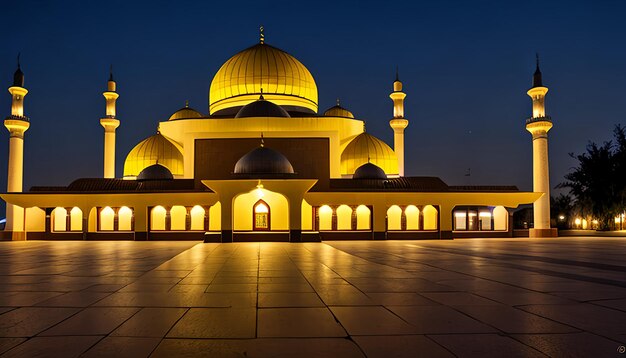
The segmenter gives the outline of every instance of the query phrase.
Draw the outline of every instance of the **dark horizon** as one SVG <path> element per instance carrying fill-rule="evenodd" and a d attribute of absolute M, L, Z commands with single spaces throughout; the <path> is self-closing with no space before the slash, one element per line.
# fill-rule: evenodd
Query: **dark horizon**
<path fill-rule="evenodd" d="M 588 141 L 603 142 L 611 139 L 614 125 L 624 123 L 626 83 L 626 49 L 619 45 L 625 33 L 620 19 L 625 6 L 620 3 L 568 2 L 501 4 L 497 2 L 404 4 L 382 6 L 377 2 L 315 3 L 315 7 L 280 1 L 270 8 L 259 2 L 220 5 L 194 4 L 108 2 L 106 6 L 76 2 L 31 2 L 7 3 L 0 18 L 9 28 L 1 34 L 4 44 L 0 61 L 0 86 L 10 87 L 19 51 L 29 93 L 25 100 L 25 115 L 30 117 L 31 127 L 25 134 L 24 191 L 35 185 L 65 185 L 80 177 L 102 177 L 103 130 L 98 121 L 104 114 L 104 92 L 111 62 L 120 97 L 116 106 L 121 124 L 117 131 L 116 176 L 121 177 L 124 159 L 133 146 L 156 131 L 156 127 L 189 100 L 191 107 L 208 114 L 207 92 L 213 75 L 230 56 L 258 42 L 258 26 L 264 25 L 266 42 L 295 56 L 313 73 L 319 90 L 319 113 L 334 105 L 337 98 L 360 119 L 366 119 L 368 131 L 393 146 L 393 137 L 387 121 L 392 117 L 392 103 L 389 96 L 397 65 L 407 94 L 405 114 L 410 123 L 406 131 L 406 176 L 440 176 L 448 185 L 516 185 L 522 190 L 532 190 L 532 147 L 530 134 L 524 129 L 525 119 L 531 116 L 531 101 L 525 92 L 531 87 L 536 52 L 540 53 L 544 84 L 549 90 L 545 106 L 554 123 L 549 140 L 551 187 L 556 186 L 576 163 L 567 153 L 583 153 Z M 0 191 L 5 191 L 8 131 L 2 129 L 0 151 Z M 10 114 L 10 94 L 0 95 L 0 110 L 3 118 Z M 0 217 L 4 216 L 4 203 L 0 203 Z"/>

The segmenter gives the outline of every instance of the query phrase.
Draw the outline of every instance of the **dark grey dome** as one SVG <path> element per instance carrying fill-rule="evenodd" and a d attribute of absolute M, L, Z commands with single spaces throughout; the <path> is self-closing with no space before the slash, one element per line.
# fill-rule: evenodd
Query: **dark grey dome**
<path fill-rule="evenodd" d="M 291 117 L 287 111 L 278 105 L 264 99 L 262 94 L 259 99 L 242 107 L 238 112 L 234 118 L 259 117 L 285 117 L 287 118 Z"/>
<path fill-rule="evenodd" d="M 294 170 L 288 159 L 280 152 L 264 146 L 260 146 L 247 153 L 238 160 L 234 169 L 234 174 L 245 174 L 249 175 L 254 174 L 259 175 L 294 174 Z"/>
<path fill-rule="evenodd" d="M 173 180 L 173 176 L 170 170 L 166 167 L 162 165 L 157 163 L 147 167 L 142 170 L 137 177 L 137 180 L 141 181 L 152 180 Z"/>
<path fill-rule="evenodd" d="M 387 176 L 382 168 L 379 167 L 374 164 L 368 162 L 358 167 L 353 175 L 353 179 L 387 179 Z"/>

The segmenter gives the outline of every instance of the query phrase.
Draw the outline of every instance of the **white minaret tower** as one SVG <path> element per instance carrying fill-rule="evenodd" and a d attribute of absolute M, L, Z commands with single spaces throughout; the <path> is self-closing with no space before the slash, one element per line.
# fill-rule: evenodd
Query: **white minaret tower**
<path fill-rule="evenodd" d="M 10 135 L 9 146 L 7 192 L 22 192 L 23 188 L 23 171 L 24 135 L 30 126 L 29 118 L 24 115 L 24 98 L 28 92 L 24 85 L 24 75 L 21 69 L 18 55 L 17 69 L 14 74 L 14 78 L 13 85 L 7 89 L 12 97 L 11 115 L 5 119 L 4 124 Z M 6 220 L 5 231 L 10 232 L 12 240 L 25 240 L 24 225 L 24 208 L 7 203 L 6 212 Z"/>
<path fill-rule="evenodd" d="M 548 148 L 548 131 L 553 127 L 551 117 L 545 115 L 545 96 L 548 91 L 547 87 L 543 86 L 541 72 L 539 68 L 539 59 L 537 54 L 536 70 L 533 77 L 533 87 L 526 93 L 531 97 L 533 106 L 532 113 L 532 117 L 526 120 L 526 129 L 532 134 L 533 146 L 533 191 L 544 193 L 534 204 L 534 228 L 529 230 L 529 237 L 553 237 L 557 236 L 557 230 L 550 227 L 550 188 L 549 171 Z"/>
<path fill-rule="evenodd" d="M 399 80 L 398 71 L 396 71 L 396 78 L 393 84 L 393 91 L 390 95 L 394 105 L 393 110 L 393 118 L 389 123 L 394 132 L 394 151 L 397 157 L 398 163 L 399 176 L 404 177 L 404 130 L 408 125 L 409 121 L 404 118 L 404 101 L 406 94 L 402 90 L 402 82 Z"/>
<path fill-rule="evenodd" d="M 102 93 L 106 100 L 106 113 L 105 117 L 100 119 L 100 123 L 103 127 L 105 132 L 104 135 L 104 178 L 115 178 L 115 144 L 116 128 L 120 126 L 120 121 L 116 117 L 116 101 L 119 95 L 116 91 L 116 83 L 113 78 L 112 69 L 111 67 L 110 75 L 107 86 L 107 91 Z"/>

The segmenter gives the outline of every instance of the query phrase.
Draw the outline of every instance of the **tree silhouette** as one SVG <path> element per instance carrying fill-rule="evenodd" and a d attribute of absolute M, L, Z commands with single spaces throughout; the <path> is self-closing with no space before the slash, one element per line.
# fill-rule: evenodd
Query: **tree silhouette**
<path fill-rule="evenodd" d="M 584 154 L 576 155 L 570 152 L 570 156 L 578 161 L 578 166 L 565 176 L 566 181 L 556 186 L 562 188 L 569 188 L 570 194 L 576 198 L 576 206 L 582 215 L 590 215 L 598 220 L 600 230 L 606 230 L 610 228 L 613 218 L 624 211 L 626 195 L 626 129 L 618 124 L 614 130 L 615 144 L 612 140 L 599 145 L 590 141 Z"/>

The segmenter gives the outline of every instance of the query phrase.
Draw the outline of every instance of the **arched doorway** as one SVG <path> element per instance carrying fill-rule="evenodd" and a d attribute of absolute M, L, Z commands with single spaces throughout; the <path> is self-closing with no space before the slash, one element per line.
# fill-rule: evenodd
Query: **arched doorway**
<path fill-rule="evenodd" d="M 269 206 L 266 202 L 262 200 L 258 200 L 255 204 L 253 208 L 253 231 L 270 231 L 270 215 L 271 215 Z"/>

